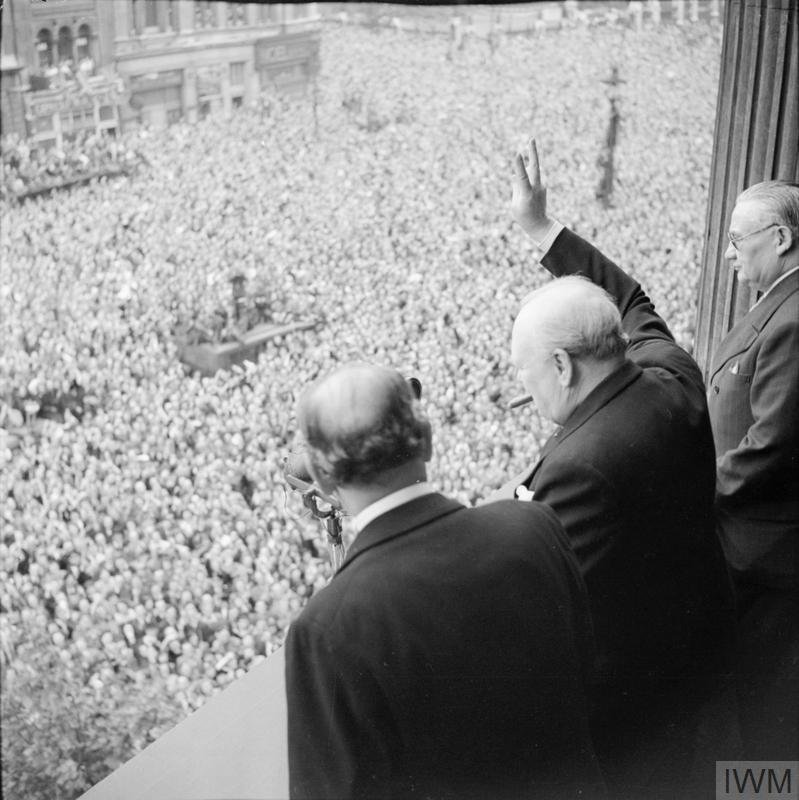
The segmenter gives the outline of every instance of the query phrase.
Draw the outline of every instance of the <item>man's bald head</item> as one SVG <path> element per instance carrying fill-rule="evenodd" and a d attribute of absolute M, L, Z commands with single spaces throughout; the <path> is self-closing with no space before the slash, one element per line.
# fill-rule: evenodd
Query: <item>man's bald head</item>
<path fill-rule="evenodd" d="M 380 474 L 417 460 L 423 463 L 430 457 L 430 427 L 407 381 L 393 369 L 362 363 L 352 363 L 344 366 L 316 382 L 303 393 L 298 404 L 298 419 L 301 431 L 308 445 L 312 470 L 337 486 L 358 485 L 379 482 Z"/>
<path fill-rule="evenodd" d="M 618 358 L 624 354 L 627 341 L 622 328 L 621 315 L 613 299 L 605 290 L 586 279 L 575 275 L 554 280 L 527 295 L 513 326 L 512 343 L 512 358 L 517 365 L 524 364 L 528 352 L 532 349 L 553 350 L 560 347 L 574 358 L 584 357 L 601 361 Z"/>
<path fill-rule="evenodd" d="M 602 288 L 583 278 L 569 275 L 551 282 L 528 295 L 514 323 L 511 348 L 511 359 L 526 390 L 531 396 L 541 415 L 562 425 L 591 391 L 623 363 L 627 340 L 623 331 L 620 313 L 613 300 Z"/>

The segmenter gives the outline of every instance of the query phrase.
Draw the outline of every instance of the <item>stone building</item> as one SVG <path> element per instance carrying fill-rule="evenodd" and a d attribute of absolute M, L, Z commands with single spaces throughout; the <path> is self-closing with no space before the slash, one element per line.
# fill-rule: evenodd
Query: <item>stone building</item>
<path fill-rule="evenodd" d="M 182 118 L 193 121 L 213 113 L 229 114 L 235 107 L 255 99 L 261 91 L 303 88 L 318 70 L 320 20 L 316 4 L 284 4 L 198 0 L 7 0 L 3 9 L 1 46 L 2 134 L 13 132 L 49 145 L 84 130 L 115 129 L 139 122 L 160 128 Z"/>

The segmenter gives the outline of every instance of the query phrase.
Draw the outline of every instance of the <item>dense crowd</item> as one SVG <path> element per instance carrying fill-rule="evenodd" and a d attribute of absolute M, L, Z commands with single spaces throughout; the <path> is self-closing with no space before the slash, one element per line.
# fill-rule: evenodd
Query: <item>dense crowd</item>
<path fill-rule="evenodd" d="M 16 200 L 41 191 L 64 187 L 88 177 L 111 175 L 132 169 L 140 162 L 142 155 L 132 148 L 130 142 L 85 130 L 72 140 L 66 140 L 62 146 L 49 149 L 39 148 L 14 134 L 4 137 L 0 143 L 0 159 L 2 163 L 3 179 L 0 185 L 0 196 L 5 200 Z"/>
<path fill-rule="evenodd" d="M 7 681 L 36 659 L 35 635 L 42 635 L 97 688 L 126 685 L 135 704 L 135 675 L 156 675 L 189 710 L 280 645 L 287 626 L 307 596 L 328 581 L 330 570 L 322 532 L 285 488 L 280 463 L 294 445 L 293 401 L 308 381 L 342 361 L 360 359 L 389 364 L 419 378 L 435 438 L 431 478 L 441 490 L 473 504 L 533 458 L 549 431 L 531 408 L 509 413 L 505 403 L 521 390 L 508 358 L 510 325 L 522 297 L 542 280 L 525 237 L 509 223 L 511 157 L 530 132 L 540 139 L 553 214 L 604 249 L 644 285 L 683 346 L 691 347 L 711 149 L 720 34 L 716 27 L 635 31 L 621 27 L 553 31 L 537 38 L 509 37 L 498 50 L 473 39 L 453 55 L 443 37 L 340 28 L 325 33 L 315 109 L 308 96 L 264 99 L 229 118 L 134 132 L 101 147 L 143 155 L 147 162 L 134 173 L 12 206 L 3 200 L 0 379 L 3 651 Z M 231 275 L 238 273 L 283 299 L 286 315 L 318 317 L 322 325 L 267 344 L 256 363 L 205 378 L 190 374 L 177 359 L 175 336 L 190 325 L 210 329 L 220 308 L 231 308 Z M 621 119 L 612 202 L 607 207 L 594 199 L 610 110 L 608 77 L 618 65 L 617 103 Z M 42 415 L 47 402 L 60 413 Z"/>

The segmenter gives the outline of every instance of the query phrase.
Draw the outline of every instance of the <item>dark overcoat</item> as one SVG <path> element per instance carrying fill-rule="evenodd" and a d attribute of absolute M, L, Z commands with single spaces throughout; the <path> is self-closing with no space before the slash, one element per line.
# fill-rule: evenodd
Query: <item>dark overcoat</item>
<path fill-rule="evenodd" d="M 437 493 L 419 498 L 378 517 L 358 534 L 342 566 L 328 586 L 312 597 L 289 631 L 286 646 L 290 787 L 293 798 L 530 798 L 597 797 L 604 795 L 588 732 L 584 693 L 585 667 L 591 660 L 591 633 L 584 586 L 560 524 L 544 505 L 503 502 L 470 509 Z"/>
<path fill-rule="evenodd" d="M 717 349 L 710 376 L 708 398 L 718 460 L 717 501 L 719 528 L 725 552 L 736 575 L 750 582 L 781 588 L 799 588 L 799 271 L 781 281 L 730 330 Z"/>
<path fill-rule="evenodd" d="M 599 675 L 610 681 L 650 683 L 656 693 L 659 680 L 666 684 L 718 668 L 718 657 L 729 644 L 734 618 L 730 584 L 714 523 L 715 455 L 702 375 L 693 358 L 677 343 L 638 283 L 582 238 L 564 228 L 541 262 L 554 276 L 580 274 L 606 289 L 618 304 L 629 341 L 624 366 L 596 387 L 545 445 L 536 463 L 505 485 L 497 496 L 511 496 L 517 485 L 524 485 L 557 513 L 572 544 L 587 585 L 597 645 Z"/>

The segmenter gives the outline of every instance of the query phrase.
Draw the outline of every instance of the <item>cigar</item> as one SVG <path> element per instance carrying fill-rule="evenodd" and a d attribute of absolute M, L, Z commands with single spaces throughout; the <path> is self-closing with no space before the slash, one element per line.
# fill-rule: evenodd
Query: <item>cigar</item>
<path fill-rule="evenodd" d="M 532 395 L 528 394 L 518 396 L 512 399 L 508 403 L 508 409 L 514 409 L 527 404 L 533 401 Z"/>

